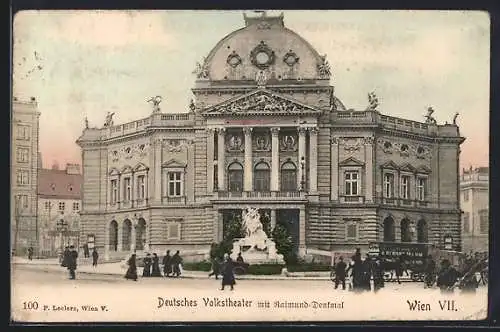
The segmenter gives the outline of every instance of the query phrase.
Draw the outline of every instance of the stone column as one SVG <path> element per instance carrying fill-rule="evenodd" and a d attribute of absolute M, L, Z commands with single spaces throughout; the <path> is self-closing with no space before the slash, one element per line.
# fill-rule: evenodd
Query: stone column
<path fill-rule="evenodd" d="M 207 138 L 207 193 L 209 194 L 213 192 L 214 190 L 214 130 L 211 128 L 207 128 L 206 132 Z"/>
<path fill-rule="evenodd" d="M 300 256 L 304 256 L 306 251 L 306 217 L 305 208 L 301 208 L 300 210 L 299 217 L 299 254 Z"/>
<path fill-rule="evenodd" d="M 117 178 L 117 196 L 116 200 L 117 208 L 121 208 L 122 204 L 121 203 L 122 183 L 121 174 L 119 174 Z"/>
<path fill-rule="evenodd" d="M 225 183 L 225 128 L 219 128 L 218 131 L 218 162 L 218 190 L 221 191 L 225 191 L 226 188 Z"/>
<path fill-rule="evenodd" d="M 306 171 L 304 166 L 304 171 L 302 168 L 302 161 L 303 159 L 305 163 L 306 162 L 305 158 L 306 148 L 306 129 L 302 127 L 299 127 L 298 130 L 299 139 L 298 154 L 298 179 L 299 189 L 304 191 L 307 183 L 304 172 Z M 304 180 L 304 188 L 302 188 L 302 180 Z"/>
<path fill-rule="evenodd" d="M 271 182 L 270 187 L 271 191 L 279 191 L 280 189 L 279 183 L 280 183 L 279 179 L 280 175 L 279 158 L 279 127 L 271 128 L 271 133 L 272 139 L 271 146 L 272 152 L 271 175 Z M 274 211 L 276 210 L 271 210 Z"/>
<path fill-rule="evenodd" d="M 365 152 L 366 175 L 365 196 L 365 200 L 368 202 L 373 202 L 373 147 L 374 139 L 375 138 L 371 137 L 364 138 Z"/>
<path fill-rule="evenodd" d="M 117 236 L 118 243 L 117 244 L 117 251 L 119 252 L 123 250 L 123 223 L 118 223 Z"/>
<path fill-rule="evenodd" d="M 223 240 L 223 210 L 218 210 L 217 213 L 216 220 L 217 226 L 216 241 L 217 243 Z"/>
<path fill-rule="evenodd" d="M 277 216 L 276 209 L 271 209 L 270 218 L 271 218 L 270 223 L 271 221 L 271 231 L 273 231 L 276 226 L 276 222 L 277 222 L 276 218 Z"/>
<path fill-rule="evenodd" d="M 244 135 L 245 146 L 244 147 L 244 191 L 253 191 L 253 168 L 252 145 L 252 128 L 247 127 L 243 129 Z"/>
<path fill-rule="evenodd" d="M 150 178 L 149 180 L 150 175 L 149 168 L 146 168 L 145 185 L 145 189 L 144 196 L 145 202 L 147 205 L 150 199 L 149 192 L 149 184 Z"/>
<path fill-rule="evenodd" d="M 136 233 L 137 221 L 132 221 L 131 234 L 130 239 L 131 243 L 130 247 L 132 252 L 134 252 L 136 248 Z"/>
<path fill-rule="evenodd" d="M 161 165 L 162 161 L 162 139 L 155 139 L 154 152 L 155 155 L 154 160 L 154 204 L 161 204 L 162 200 L 162 169 Z"/>
<path fill-rule="evenodd" d="M 330 141 L 331 145 L 331 176 L 331 200 L 333 201 L 337 201 L 338 199 L 338 189 L 339 185 L 338 180 L 338 157 L 339 145 L 339 141 L 338 137 L 332 137 Z"/>
<path fill-rule="evenodd" d="M 317 194 L 317 174 L 318 154 L 317 150 L 319 149 L 317 144 L 318 140 L 318 128 L 309 128 L 309 166 L 310 172 L 309 176 L 310 180 L 309 192 L 312 194 Z"/>
<path fill-rule="evenodd" d="M 136 195 L 135 190 L 136 190 L 135 179 L 135 173 L 133 170 L 131 173 L 130 182 L 131 180 L 130 187 L 131 187 L 130 198 L 131 207 L 133 208 L 134 206 L 134 199 L 136 199 Z"/>

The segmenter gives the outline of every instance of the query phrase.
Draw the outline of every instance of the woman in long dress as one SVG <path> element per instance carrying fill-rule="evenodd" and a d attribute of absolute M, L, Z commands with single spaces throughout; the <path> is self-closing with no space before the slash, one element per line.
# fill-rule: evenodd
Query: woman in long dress
<path fill-rule="evenodd" d="M 152 271 L 151 276 L 154 277 L 162 277 L 162 276 L 159 264 L 159 258 L 156 253 L 153 253 L 152 266 Z"/>
<path fill-rule="evenodd" d="M 126 279 L 130 279 L 136 281 L 137 281 L 138 276 L 137 275 L 136 256 L 136 254 L 132 254 L 127 263 L 128 264 L 128 268 L 126 273 L 125 276 Z"/>
<path fill-rule="evenodd" d="M 235 279 L 233 271 L 233 262 L 229 256 L 230 255 L 226 253 L 224 256 L 224 261 L 222 267 L 222 285 L 221 290 L 224 290 L 225 286 L 230 286 L 232 291 L 233 289 L 234 291 Z"/>

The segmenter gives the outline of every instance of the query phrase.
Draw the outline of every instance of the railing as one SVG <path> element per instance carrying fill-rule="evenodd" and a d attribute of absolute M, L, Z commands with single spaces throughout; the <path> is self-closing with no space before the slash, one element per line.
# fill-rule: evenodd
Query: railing
<path fill-rule="evenodd" d="M 377 203 L 387 205 L 406 207 L 431 207 L 431 202 L 427 201 L 408 199 L 398 198 L 394 198 L 380 197 L 376 199 Z"/>
<path fill-rule="evenodd" d="M 360 203 L 364 203 L 365 199 L 365 197 L 363 196 L 339 196 L 340 200 L 340 203 L 344 203 L 348 204 L 349 203 L 353 204 Z"/>
<path fill-rule="evenodd" d="M 244 199 L 248 198 L 253 199 L 260 199 L 267 200 L 272 199 L 276 200 L 283 199 L 305 199 L 305 192 L 293 191 L 259 191 L 239 192 L 223 191 L 219 191 L 215 193 L 215 199 Z"/>

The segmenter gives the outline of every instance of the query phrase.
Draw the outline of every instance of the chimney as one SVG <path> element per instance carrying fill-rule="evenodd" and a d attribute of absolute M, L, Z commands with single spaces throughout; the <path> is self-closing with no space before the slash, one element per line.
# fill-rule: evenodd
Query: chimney
<path fill-rule="evenodd" d="M 71 175 L 80 174 L 80 165 L 78 164 L 67 163 L 66 166 L 66 173 Z"/>

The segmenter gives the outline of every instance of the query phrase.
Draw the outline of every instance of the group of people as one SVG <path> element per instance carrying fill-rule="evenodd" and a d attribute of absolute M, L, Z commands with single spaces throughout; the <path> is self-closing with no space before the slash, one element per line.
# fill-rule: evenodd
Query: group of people
<path fill-rule="evenodd" d="M 182 259 L 180 255 L 180 251 L 177 251 L 174 255 L 170 256 L 170 250 L 167 250 L 162 262 L 163 266 L 163 276 L 160 267 L 160 259 L 156 253 L 151 254 L 147 253 L 143 259 L 144 267 L 142 277 L 179 277 L 182 272 Z M 137 272 L 137 257 L 136 253 L 133 253 L 127 262 L 128 268 L 124 278 L 137 281 L 138 277 Z"/>
<path fill-rule="evenodd" d="M 61 266 L 66 267 L 69 271 L 70 279 L 74 280 L 76 277 L 77 262 L 78 256 L 78 252 L 76 248 L 72 245 L 66 246 L 61 256 Z M 94 247 L 92 254 L 92 266 L 97 268 L 99 254 Z M 87 257 L 89 256 L 84 256 Z"/>

